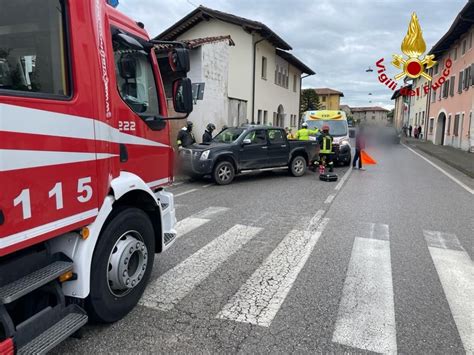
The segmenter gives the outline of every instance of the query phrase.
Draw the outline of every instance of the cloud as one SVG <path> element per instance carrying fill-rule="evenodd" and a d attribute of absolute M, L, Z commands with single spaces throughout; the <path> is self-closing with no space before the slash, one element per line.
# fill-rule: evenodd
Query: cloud
<path fill-rule="evenodd" d="M 447 31 L 458 13 L 466 3 L 466 0 L 426 0 L 415 2 L 411 0 L 317 0 L 259 0 L 120 0 L 119 9 L 134 19 L 145 23 L 147 29 L 151 36 L 156 36 L 195 8 L 192 4 L 205 6 L 263 22 L 293 47 L 293 53 L 318 73 L 303 80 L 304 87 L 330 87 L 344 92 L 343 102 L 353 106 L 365 106 L 375 104 L 385 107 L 394 105 L 390 98 L 393 92 L 378 82 L 376 71 L 369 73 L 365 72 L 368 66 L 375 67 L 375 62 L 383 57 L 388 68 L 392 54 L 401 53 L 400 45 L 406 33 L 412 11 L 417 13 L 428 49 L 432 47 Z"/>

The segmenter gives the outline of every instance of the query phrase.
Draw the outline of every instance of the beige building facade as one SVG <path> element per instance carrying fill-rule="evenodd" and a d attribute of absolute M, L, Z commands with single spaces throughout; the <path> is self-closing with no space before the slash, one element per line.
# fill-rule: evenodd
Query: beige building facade
<path fill-rule="evenodd" d="M 320 105 L 322 110 L 340 110 L 340 98 L 344 96 L 342 92 L 333 89 L 327 88 L 314 88 L 315 91 L 319 98 Z"/>

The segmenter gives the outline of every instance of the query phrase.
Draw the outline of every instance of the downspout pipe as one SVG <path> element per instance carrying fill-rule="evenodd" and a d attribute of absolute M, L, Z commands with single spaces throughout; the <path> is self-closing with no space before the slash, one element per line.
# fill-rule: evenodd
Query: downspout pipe
<path fill-rule="evenodd" d="M 312 75 L 313 74 L 307 74 L 303 76 L 300 76 L 300 90 L 299 101 L 298 110 L 298 114 L 300 114 L 299 109 L 300 111 L 301 105 L 301 99 L 302 83 L 303 79 L 304 79 Z M 302 128 L 300 126 L 302 119 L 302 117 L 298 117 L 298 129 Z"/>
<path fill-rule="evenodd" d="M 256 48 L 257 44 L 268 39 L 270 37 L 268 36 L 254 42 L 253 51 L 253 70 L 252 91 L 252 119 L 251 124 L 255 124 L 255 101 L 256 81 Z"/>

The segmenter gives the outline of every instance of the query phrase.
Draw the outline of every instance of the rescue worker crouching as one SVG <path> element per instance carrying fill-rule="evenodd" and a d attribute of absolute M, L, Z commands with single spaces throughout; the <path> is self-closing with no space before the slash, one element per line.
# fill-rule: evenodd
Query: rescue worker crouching
<path fill-rule="evenodd" d="M 319 161 L 320 166 L 328 166 L 329 172 L 333 172 L 333 165 L 334 167 L 333 159 L 334 153 L 332 149 L 333 141 L 333 137 L 329 133 L 330 129 L 328 125 L 324 125 L 321 130 L 322 130 L 322 134 L 318 138 L 318 142 L 320 146 L 320 163 Z"/>
<path fill-rule="evenodd" d="M 179 132 L 177 137 L 177 141 L 178 149 L 185 148 L 187 148 L 192 145 L 196 143 L 196 141 L 193 132 L 192 134 L 193 123 L 189 121 L 187 121 L 186 125 L 187 126 L 182 128 Z"/>
<path fill-rule="evenodd" d="M 314 135 L 318 134 L 319 130 L 318 128 L 312 129 L 313 130 L 308 129 L 308 125 L 306 122 L 302 124 L 302 128 L 298 130 L 296 134 L 296 138 L 297 140 L 301 140 L 308 141 L 310 135 Z"/>

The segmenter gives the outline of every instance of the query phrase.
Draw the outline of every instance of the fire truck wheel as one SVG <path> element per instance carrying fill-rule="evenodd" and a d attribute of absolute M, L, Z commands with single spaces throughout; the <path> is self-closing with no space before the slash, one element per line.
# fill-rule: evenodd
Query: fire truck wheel
<path fill-rule="evenodd" d="M 140 209 L 128 207 L 119 211 L 114 215 L 101 233 L 94 252 L 91 268 L 90 293 L 86 303 L 89 316 L 94 321 L 102 323 L 110 323 L 121 319 L 133 309 L 141 297 L 147 284 L 153 266 L 155 247 L 154 229 L 148 215 Z"/>

